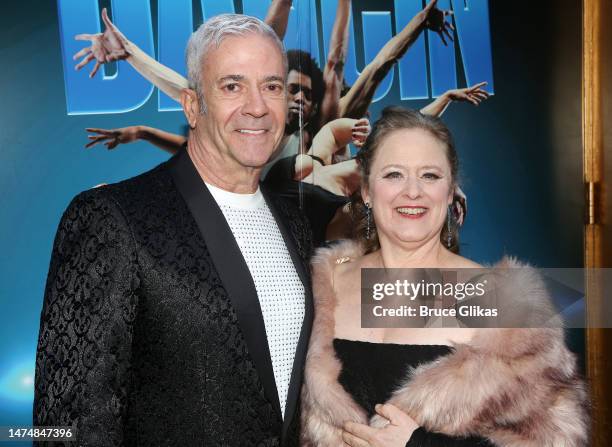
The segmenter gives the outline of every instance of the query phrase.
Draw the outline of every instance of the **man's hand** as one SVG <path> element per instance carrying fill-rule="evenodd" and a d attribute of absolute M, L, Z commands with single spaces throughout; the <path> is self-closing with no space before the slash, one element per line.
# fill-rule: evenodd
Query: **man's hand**
<path fill-rule="evenodd" d="M 446 38 L 453 42 L 452 32 L 455 29 L 452 23 L 446 21 L 446 18 L 454 14 L 451 10 L 439 10 L 436 6 L 438 0 L 432 0 L 425 8 L 422 12 L 425 16 L 425 26 L 439 35 L 445 47 L 448 44 Z"/>
<path fill-rule="evenodd" d="M 101 15 L 105 26 L 105 32 L 96 34 L 80 34 L 75 36 L 75 40 L 90 41 L 92 45 L 82 49 L 73 56 L 73 60 L 84 58 L 74 67 L 77 71 L 95 59 L 96 62 L 88 77 L 92 78 L 97 72 L 101 64 L 125 59 L 130 56 L 127 49 L 129 41 L 109 19 L 106 8 L 104 8 Z"/>
<path fill-rule="evenodd" d="M 447 93 L 451 100 L 460 101 L 467 101 L 477 106 L 484 100 L 488 99 L 489 95 L 482 87 L 486 86 L 488 82 L 482 82 L 468 88 L 449 90 Z"/>
<path fill-rule="evenodd" d="M 364 144 L 368 136 L 371 132 L 371 128 L 369 120 L 366 118 L 362 118 L 356 122 L 352 128 L 352 142 L 356 147 L 361 148 Z"/>
<path fill-rule="evenodd" d="M 122 144 L 130 143 L 139 139 L 139 126 L 131 126 L 127 127 L 107 130 L 108 129 L 90 128 L 86 128 L 87 132 L 96 134 L 98 135 L 88 135 L 88 139 L 91 140 L 85 147 L 90 148 L 100 143 L 104 142 L 104 145 L 110 150 L 114 149 L 117 145 Z"/>
<path fill-rule="evenodd" d="M 418 426 L 412 418 L 395 406 L 390 404 L 380 405 L 380 404 L 375 407 L 378 414 L 389 422 L 383 427 L 378 428 L 352 422 L 348 422 L 344 424 L 343 439 L 346 444 L 352 447 L 404 447 Z M 379 420 L 375 425 L 380 426 L 381 418 L 375 417 Z"/>

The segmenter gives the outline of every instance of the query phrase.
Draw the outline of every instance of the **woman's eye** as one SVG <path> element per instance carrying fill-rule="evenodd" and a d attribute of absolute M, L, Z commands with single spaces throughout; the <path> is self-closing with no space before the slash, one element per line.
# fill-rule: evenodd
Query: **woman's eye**
<path fill-rule="evenodd" d="M 428 180 L 436 180 L 440 178 L 441 177 L 437 174 L 435 173 L 430 172 L 422 174 L 422 177 Z"/>
<path fill-rule="evenodd" d="M 388 179 L 397 179 L 402 178 L 402 174 L 401 173 L 396 171 L 392 171 L 384 175 L 383 178 Z"/>

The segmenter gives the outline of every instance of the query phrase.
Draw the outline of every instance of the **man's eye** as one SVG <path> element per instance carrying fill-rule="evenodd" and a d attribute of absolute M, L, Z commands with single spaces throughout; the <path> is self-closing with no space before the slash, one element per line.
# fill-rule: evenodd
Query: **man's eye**
<path fill-rule="evenodd" d="M 231 83 L 223 86 L 223 89 L 229 92 L 237 92 L 239 89 L 239 85 L 236 83 Z"/>
<path fill-rule="evenodd" d="M 268 84 L 266 87 L 268 91 L 269 91 L 273 93 L 281 93 L 283 90 L 283 86 L 279 84 Z"/>

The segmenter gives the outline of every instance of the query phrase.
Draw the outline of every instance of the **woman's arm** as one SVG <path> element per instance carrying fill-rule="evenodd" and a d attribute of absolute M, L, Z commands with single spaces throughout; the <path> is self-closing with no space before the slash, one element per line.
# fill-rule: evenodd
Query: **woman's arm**
<path fill-rule="evenodd" d="M 344 74 L 344 67 L 347 49 L 348 48 L 349 24 L 351 8 L 351 0 L 338 0 L 335 19 L 330 39 L 328 55 L 323 75 L 325 87 L 325 93 L 320 106 L 320 118 L 319 127 L 339 117 L 339 103 Z"/>
<path fill-rule="evenodd" d="M 126 60 L 146 79 L 176 101 L 180 100 L 181 89 L 188 88 L 188 81 L 183 76 L 160 63 L 140 49 L 137 45 L 128 40 L 114 24 L 109 19 L 106 8 L 101 11 L 105 27 L 104 33 L 94 34 L 78 34 L 74 39 L 92 42 L 91 46 L 84 48 L 74 55 L 73 59 L 83 58 L 76 66 L 77 71 L 93 60 L 97 60 L 90 74 L 90 78 L 96 74 L 101 64 L 122 60 Z"/>
<path fill-rule="evenodd" d="M 344 117 L 358 118 L 364 116 L 371 102 L 377 87 L 392 67 L 406 52 L 417 39 L 425 28 L 435 30 L 446 45 L 445 35 L 452 41 L 450 30 L 454 29 L 452 25 L 446 21 L 446 16 L 453 13 L 449 11 L 443 11 L 436 8 L 437 0 L 433 0 L 405 26 L 403 30 L 387 42 L 379 52 L 371 63 L 366 66 L 347 94 L 340 99 L 339 106 L 339 116 Z"/>
<path fill-rule="evenodd" d="M 184 146 L 187 140 L 184 136 L 174 134 L 158 129 L 146 126 L 130 126 L 125 128 L 111 129 L 88 128 L 85 130 L 98 135 L 89 135 L 90 142 L 84 147 L 90 148 L 100 143 L 106 145 L 109 150 L 113 149 L 120 144 L 125 144 L 140 140 L 145 140 L 170 153 L 174 154 Z"/>
<path fill-rule="evenodd" d="M 482 82 L 471 87 L 462 89 L 454 89 L 446 92 L 424 108 L 419 111 L 424 114 L 438 117 L 442 115 L 452 101 L 467 101 L 477 106 L 484 100 L 488 99 L 489 95 L 482 87 L 486 86 L 488 82 Z"/>

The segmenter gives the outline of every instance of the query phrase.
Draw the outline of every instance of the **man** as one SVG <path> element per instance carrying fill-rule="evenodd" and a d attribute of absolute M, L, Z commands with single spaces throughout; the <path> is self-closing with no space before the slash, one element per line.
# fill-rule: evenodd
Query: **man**
<path fill-rule="evenodd" d="M 82 446 L 297 445 L 299 394 L 313 312 L 307 262 L 310 252 L 310 234 L 303 218 L 292 205 L 273 199 L 259 188 L 259 174 L 283 135 L 286 110 L 286 65 L 282 45 L 270 27 L 255 18 L 231 14 L 214 17 L 192 34 L 187 53 L 190 88 L 182 90 L 181 103 L 189 125 L 188 148 L 151 171 L 127 181 L 78 194 L 64 214 L 56 236 L 45 295 L 37 356 L 34 417 L 35 425 L 75 425 Z"/>

